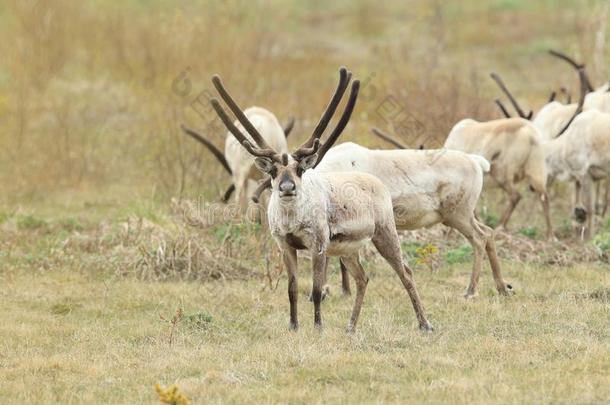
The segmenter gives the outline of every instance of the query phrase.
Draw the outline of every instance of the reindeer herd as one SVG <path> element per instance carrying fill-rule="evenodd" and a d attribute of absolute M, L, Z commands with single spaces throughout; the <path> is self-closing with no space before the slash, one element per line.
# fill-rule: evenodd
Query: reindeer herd
<path fill-rule="evenodd" d="M 419 229 L 441 223 L 460 232 L 473 247 L 473 269 L 465 298 L 474 298 L 484 257 L 489 260 L 497 291 L 504 296 L 512 293 L 512 286 L 504 281 L 496 251 L 493 230 L 476 217 L 476 207 L 484 185 L 499 186 L 508 195 L 508 205 L 498 225 L 505 228 L 521 197 L 516 184 L 524 179 L 541 202 L 549 238 L 554 238 L 549 206 L 548 188 L 555 179 L 575 183 L 573 214 L 580 237 L 587 238 L 593 235 L 594 214 L 605 215 L 608 201 L 608 177 L 610 173 L 610 84 L 594 89 L 583 65 L 559 52 L 551 51 L 553 55 L 569 63 L 577 70 L 580 82 L 580 96 L 577 103 L 560 104 L 554 92 L 538 113 L 525 113 L 497 74 L 491 73 L 519 116 L 512 118 L 501 101 L 495 100 L 506 117 L 486 122 L 464 119 L 453 126 L 442 149 L 410 149 L 375 127 L 371 131 L 399 148 L 392 150 L 372 150 L 351 142 L 333 146 L 347 125 L 355 107 L 360 84 L 345 67 L 339 70 L 339 83 L 320 120 L 307 140 L 293 152 L 289 151 L 286 139 L 294 125 L 294 118 L 283 128 L 272 112 L 259 107 L 240 108 L 226 89 L 219 76 L 215 75 L 212 82 L 219 95 L 236 119 L 232 120 L 216 98 L 211 100 L 212 106 L 228 130 L 223 154 L 210 140 L 193 130 L 182 126 L 183 130 L 208 148 L 232 177 L 232 183 L 221 200 L 227 202 L 234 190 L 242 213 L 246 211 L 249 197 L 261 207 L 261 217 L 279 246 L 287 272 L 291 329 L 298 329 L 297 251 L 304 251 L 311 261 L 313 273 L 312 299 L 315 326 L 322 327 L 321 303 L 325 295 L 326 276 L 329 257 L 339 256 L 344 294 L 351 294 L 348 272 L 356 283 L 356 296 L 348 331 L 355 330 L 368 282 L 359 258 L 359 251 L 369 240 L 397 274 L 409 297 L 422 330 L 432 330 L 419 297 L 411 269 L 402 257 L 398 231 Z M 323 143 L 322 137 L 349 87 L 349 95 L 341 116 Z"/>

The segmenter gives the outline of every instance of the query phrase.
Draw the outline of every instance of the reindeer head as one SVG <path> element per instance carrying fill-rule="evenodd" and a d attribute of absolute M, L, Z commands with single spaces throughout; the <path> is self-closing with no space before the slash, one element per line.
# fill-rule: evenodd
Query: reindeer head
<path fill-rule="evenodd" d="M 326 141 L 322 144 L 320 139 L 334 114 L 351 80 L 351 73 L 343 66 L 339 71 L 340 77 L 338 86 L 329 104 L 309 139 L 292 153 L 281 155 L 268 145 L 229 94 L 218 75 L 213 76 L 212 81 L 219 94 L 249 135 L 256 145 L 242 133 L 234 124 L 222 107 L 217 99 L 212 99 L 211 104 L 227 128 L 250 154 L 256 157 L 255 164 L 258 169 L 269 176 L 259 187 L 252 198 L 256 201 L 264 189 L 271 187 L 279 192 L 280 198 L 288 200 L 294 199 L 298 194 L 300 188 L 302 175 L 309 169 L 315 167 L 336 141 L 349 121 L 359 92 L 359 81 L 355 80 L 352 84 L 348 101 L 341 117 L 336 126 Z"/>

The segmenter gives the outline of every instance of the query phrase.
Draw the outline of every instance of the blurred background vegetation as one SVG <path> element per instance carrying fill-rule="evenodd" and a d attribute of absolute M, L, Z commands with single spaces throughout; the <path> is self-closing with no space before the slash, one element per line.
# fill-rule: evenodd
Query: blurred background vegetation
<path fill-rule="evenodd" d="M 605 63 L 608 53 L 599 34 L 603 1 L 584 0 L 400 1 L 341 0 L 332 2 L 284 0 L 249 1 L 89 0 L 6 0 L 0 3 L 0 133 L 0 203 L 85 209 L 90 206 L 146 199 L 163 202 L 174 196 L 216 199 L 230 180 L 210 154 L 179 131 L 181 121 L 206 132 L 222 148 L 226 132 L 210 123 L 213 117 L 205 99 L 211 74 L 219 72 L 242 107 L 258 104 L 274 112 L 282 122 L 294 115 L 298 124 L 289 142 L 293 145 L 310 132 L 335 86 L 337 66 L 346 65 L 364 82 L 362 96 L 343 140 L 383 146 L 367 132 L 373 124 L 393 131 L 392 125 L 377 114 L 381 104 L 388 96 L 422 126 L 421 137 L 406 142 L 424 142 L 427 146 L 440 144 L 454 123 L 467 116 L 483 120 L 500 116 L 492 101 L 499 93 L 487 74 L 498 71 L 523 104 L 538 110 L 551 91 L 564 84 L 576 90 L 575 72 L 545 54 L 548 47 L 561 49 L 587 62 L 596 84 L 607 80 L 610 73 Z"/>

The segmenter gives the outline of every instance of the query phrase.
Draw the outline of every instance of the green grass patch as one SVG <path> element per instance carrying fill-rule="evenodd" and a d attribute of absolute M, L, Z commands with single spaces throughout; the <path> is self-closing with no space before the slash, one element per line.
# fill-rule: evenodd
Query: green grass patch
<path fill-rule="evenodd" d="M 449 264 L 457 264 L 469 262 L 472 258 L 472 248 L 469 244 L 464 244 L 458 248 L 449 250 L 444 253 L 443 257 L 445 262 Z"/>

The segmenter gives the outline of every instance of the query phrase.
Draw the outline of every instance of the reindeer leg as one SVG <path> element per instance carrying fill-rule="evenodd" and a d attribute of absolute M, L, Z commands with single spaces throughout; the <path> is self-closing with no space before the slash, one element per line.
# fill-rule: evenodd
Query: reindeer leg
<path fill-rule="evenodd" d="M 548 194 L 546 193 L 540 193 L 539 197 L 543 208 L 543 211 L 547 228 L 547 239 L 551 240 L 555 239 L 551 220 L 550 215 L 550 210 Z"/>
<path fill-rule="evenodd" d="M 501 267 L 499 259 L 497 255 L 494 234 L 492 229 L 479 221 L 473 222 L 473 227 L 484 235 L 485 241 L 485 247 L 495 283 L 497 291 L 502 295 L 508 296 L 510 293 L 514 293 L 512 285 L 506 283 L 503 278 L 501 271 Z"/>
<path fill-rule="evenodd" d="M 353 308 L 351 317 L 347 329 L 347 333 L 353 333 L 356 327 L 361 309 L 367 285 L 369 281 L 361 264 L 358 255 L 354 255 L 356 256 L 342 257 L 340 259 L 341 266 L 345 266 L 345 271 L 349 270 L 354 278 L 356 285 L 356 297 Z"/>
<path fill-rule="evenodd" d="M 288 278 L 288 293 L 290 305 L 290 329 L 295 331 L 299 329 L 297 308 L 298 296 L 297 266 L 297 253 L 295 249 L 289 247 L 283 248 L 282 255 L 283 261 L 287 270 Z"/>
<path fill-rule="evenodd" d="M 392 267 L 399 277 L 409 296 L 418 320 L 420 329 L 432 332 L 433 328 L 427 320 L 423 306 L 420 300 L 412 274 L 412 270 L 403 261 L 397 232 L 392 222 L 391 227 L 385 227 L 377 231 L 372 240 L 377 250 Z"/>
<path fill-rule="evenodd" d="M 474 218 L 468 219 L 457 218 L 444 222 L 444 224 L 458 230 L 470 243 L 473 249 L 474 257 L 470 283 L 464 298 L 470 299 L 477 296 L 477 287 L 480 276 L 482 258 L 486 242 L 483 232 L 480 233 L 475 229 L 473 220 L 476 221 Z"/>
<path fill-rule="evenodd" d="M 342 288 L 342 292 L 344 296 L 348 296 L 351 295 L 351 290 L 350 285 L 349 274 L 347 269 L 342 259 L 339 260 L 341 272 Z"/>
<path fill-rule="evenodd" d="M 576 180 L 574 184 L 575 188 L 574 187 L 573 212 L 573 217 L 576 223 L 575 228 L 577 238 L 580 238 L 583 230 L 583 223 L 585 223 L 587 218 L 587 213 L 584 207 L 583 203 L 582 180 Z"/>
<path fill-rule="evenodd" d="M 322 328 L 321 305 L 322 295 L 325 279 L 325 275 L 326 255 L 315 250 L 312 254 L 313 280 L 312 296 L 314 305 L 314 325 L 318 328 Z"/>
<path fill-rule="evenodd" d="M 499 223 L 499 228 L 507 229 L 507 224 L 514 210 L 519 202 L 521 198 L 520 194 L 516 189 L 512 182 L 501 186 L 504 191 L 508 194 L 510 202 Z"/>
<path fill-rule="evenodd" d="M 587 212 L 586 225 L 584 236 L 585 240 L 589 240 L 590 238 L 594 236 L 595 230 L 595 225 L 594 198 L 593 179 L 588 175 L 582 186 L 583 188 L 583 200 L 585 209 Z"/>

